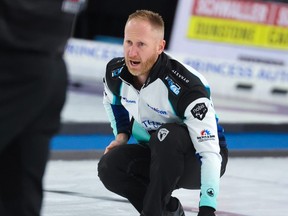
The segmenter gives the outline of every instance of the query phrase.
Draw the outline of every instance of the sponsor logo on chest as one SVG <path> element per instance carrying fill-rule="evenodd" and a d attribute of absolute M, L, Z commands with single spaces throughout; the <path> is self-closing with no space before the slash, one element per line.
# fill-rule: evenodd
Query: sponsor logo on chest
<path fill-rule="evenodd" d="M 147 102 L 147 106 L 154 111 L 159 114 L 164 115 L 168 115 L 168 112 L 164 110 L 154 107 L 150 106 Z"/>
<path fill-rule="evenodd" d="M 133 103 L 131 104 L 136 104 L 136 100 L 132 100 L 125 97 L 122 97 L 122 99 L 127 103 L 131 103 L 129 104 Z"/>
<path fill-rule="evenodd" d="M 159 128 L 162 124 L 162 123 L 156 121 L 150 120 L 146 120 L 142 121 L 143 126 L 149 130 L 155 130 Z"/>

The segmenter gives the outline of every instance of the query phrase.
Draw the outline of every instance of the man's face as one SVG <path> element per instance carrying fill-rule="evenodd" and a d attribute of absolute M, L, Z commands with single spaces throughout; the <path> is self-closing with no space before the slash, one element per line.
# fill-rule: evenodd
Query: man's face
<path fill-rule="evenodd" d="M 125 27 L 124 46 L 124 52 L 126 65 L 130 73 L 135 76 L 140 76 L 144 75 L 148 76 L 150 70 L 154 64 L 157 60 L 158 56 L 164 51 L 165 41 L 163 40 L 163 36 L 160 31 L 152 28 L 148 21 L 137 19 L 132 19 L 127 23 Z"/>

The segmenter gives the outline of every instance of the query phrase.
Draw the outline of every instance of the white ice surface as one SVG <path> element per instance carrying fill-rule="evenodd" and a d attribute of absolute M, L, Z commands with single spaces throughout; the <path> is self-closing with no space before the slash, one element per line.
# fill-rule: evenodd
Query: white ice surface
<path fill-rule="evenodd" d="M 283 216 L 287 215 L 288 192 L 287 188 L 288 186 L 288 157 L 280 158 L 266 157 L 268 158 L 230 158 L 225 175 L 222 177 L 219 197 L 217 215 L 220 216 Z M 45 189 L 43 207 L 43 216 L 136 216 L 140 214 L 125 199 L 106 190 L 100 181 L 97 175 L 97 160 L 77 161 L 57 161 L 51 160 L 48 164 L 44 180 Z M 181 189 L 172 193 L 179 198 L 185 209 L 186 216 L 192 216 L 197 215 L 197 204 L 199 200 L 199 191 Z"/>

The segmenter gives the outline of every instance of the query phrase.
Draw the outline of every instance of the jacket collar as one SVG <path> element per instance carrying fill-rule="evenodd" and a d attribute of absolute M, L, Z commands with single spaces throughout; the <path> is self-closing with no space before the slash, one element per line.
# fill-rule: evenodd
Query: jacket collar
<path fill-rule="evenodd" d="M 144 85 L 144 87 L 148 86 L 150 83 L 154 82 L 157 78 L 162 77 L 168 64 L 168 58 L 169 58 L 166 53 L 162 52 L 159 56 L 157 60 L 151 69 L 146 81 Z M 133 85 L 133 76 L 128 70 L 127 66 L 125 64 L 123 69 L 125 72 L 120 75 L 122 79 L 123 79 L 127 82 Z"/>

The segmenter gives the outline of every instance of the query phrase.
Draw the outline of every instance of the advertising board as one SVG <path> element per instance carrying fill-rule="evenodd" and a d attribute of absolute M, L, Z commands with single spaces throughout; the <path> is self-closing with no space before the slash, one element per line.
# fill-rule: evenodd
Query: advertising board
<path fill-rule="evenodd" d="M 214 57 L 233 60 L 261 62 L 277 65 L 288 65 L 288 4 L 271 2 L 239 0 L 181 0 L 178 4 L 169 47 L 170 51 L 190 54 L 207 57 Z"/>

